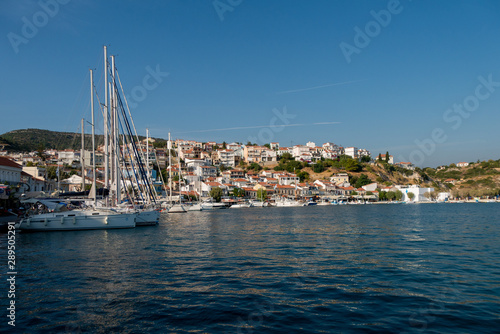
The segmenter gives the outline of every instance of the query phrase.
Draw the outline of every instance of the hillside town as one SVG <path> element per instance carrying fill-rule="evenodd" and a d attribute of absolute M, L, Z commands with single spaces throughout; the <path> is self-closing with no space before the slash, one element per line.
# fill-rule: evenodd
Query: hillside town
<path fill-rule="evenodd" d="M 342 158 L 354 162 L 362 161 L 371 164 L 381 160 L 386 164 L 405 169 L 411 174 L 415 167 L 410 162 L 395 162 L 392 155 L 380 154 L 374 160 L 368 150 L 354 147 L 343 147 L 330 142 L 318 146 L 314 142 L 282 148 L 277 141 L 261 146 L 254 144 L 203 142 L 178 139 L 172 142 L 171 149 L 166 145 L 158 145 L 154 139 L 148 138 L 140 142 L 143 159 L 158 195 L 165 197 L 171 193 L 179 201 L 179 195 L 189 201 L 211 198 L 215 188 L 221 189 L 222 201 L 235 201 L 243 199 L 275 200 L 285 198 L 325 202 L 376 202 L 387 199 L 392 200 L 420 202 L 434 200 L 446 201 L 450 196 L 450 192 L 436 193 L 432 187 L 422 187 L 417 184 L 394 184 L 367 179 L 362 183 L 354 182 L 350 173 L 353 169 L 340 167 L 338 173 L 313 177 L 298 169 L 308 165 L 315 172 L 321 173 L 324 169 L 320 168 L 329 161 L 338 161 Z M 18 153 L 8 152 L 6 147 L 0 147 L 0 182 L 6 190 L 8 185 L 16 186 L 15 191 L 19 194 L 32 195 L 83 191 L 89 189 L 91 182 L 92 152 L 87 150 L 61 150 L 47 149 L 42 152 Z M 102 177 L 105 147 L 101 146 L 96 150 L 95 159 L 98 185 L 103 185 Z M 125 164 L 133 158 L 124 153 Z M 5 191 L 1 195 L 5 199 L 9 194 Z M 457 166 L 464 166 L 469 163 L 458 163 Z M 172 165 L 168 164 L 170 152 Z M 122 152 L 127 152 L 126 147 L 122 147 Z M 385 197 L 387 193 L 397 195 Z M 283 161 L 289 162 L 285 167 Z M 135 184 L 125 184 L 130 187 Z"/>

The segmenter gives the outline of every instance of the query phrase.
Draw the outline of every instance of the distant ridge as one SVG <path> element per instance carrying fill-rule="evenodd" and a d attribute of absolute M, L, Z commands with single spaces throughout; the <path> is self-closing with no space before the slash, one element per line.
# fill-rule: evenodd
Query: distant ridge
<path fill-rule="evenodd" d="M 42 149 L 54 149 L 58 150 L 71 149 L 76 150 L 81 149 L 81 133 L 61 132 L 46 130 L 29 128 L 29 129 L 14 130 L 0 135 L 0 146 L 5 146 L 5 150 L 16 152 L 30 152 Z M 89 150 L 91 146 L 91 134 L 85 134 L 85 147 Z M 104 140 L 103 135 L 96 135 L 96 146 L 103 144 Z M 162 139 L 155 139 L 157 144 L 162 144 L 166 141 Z M 144 136 L 138 136 L 141 140 L 145 138 Z"/>
<path fill-rule="evenodd" d="M 81 135 L 76 133 L 64 132 L 60 132 L 38 129 L 21 129 L 8 132 L 4 134 L 0 135 L 0 144 L 6 144 L 5 148 L 9 151 L 26 152 L 35 151 L 41 149 L 55 149 L 59 150 L 68 149 L 77 149 L 81 148 Z M 91 135 L 85 135 L 85 141 L 90 144 L 91 141 Z M 102 136 L 96 136 L 96 141 L 102 141 Z"/>

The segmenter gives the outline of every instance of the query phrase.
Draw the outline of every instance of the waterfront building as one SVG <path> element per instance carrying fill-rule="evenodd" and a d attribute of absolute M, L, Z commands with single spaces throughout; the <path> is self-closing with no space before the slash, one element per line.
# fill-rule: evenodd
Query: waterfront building
<path fill-rule="evenodd" d="M 330 181 L 337 185 L 339 185 L 345 183 L 349 183 L 349 175 L 346 173 L 339 173 L 335 175 L 331 177 L 330 176 Z"/>
<path fill-rule="evenodd" d="M 18 184 L 21 180 L 21 174 L 22 170 L 23 170 L 21 166 L 10 159 L 5 157 L 0 157 L 0 183 Z"/>

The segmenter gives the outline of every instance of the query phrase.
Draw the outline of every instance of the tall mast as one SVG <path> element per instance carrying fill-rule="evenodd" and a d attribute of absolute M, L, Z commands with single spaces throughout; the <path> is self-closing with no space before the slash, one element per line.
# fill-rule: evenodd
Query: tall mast
<path fill-rule="evenodd" d="M 95 145 L 95 130 L 94 115 L 93 82 L 93 72 L 91 68 L 90 71 L 90 78 L 91 100 L 91 108 L 92 142 L 92 180 L 91 195 L 94 200 L 94 206 L 95 208 L 97 204 L 96 187 L 96 178 Z"/>
<path fill-rule="evenodd" d="M 146 160 L 146 182 L 150 183 L 149 165 L 149 130 L 150 129 L 146 128 L 146 140 L 147 138 L 146 147 L 147 151 Z M 150 204 L 150 197 L 148 194 L 147 199 L 147 203 Z"/>
<path fill-rule="evenodd" d="M 114 130 L 113 123 L 113 101 L 112 86 L 112 82 L 108 82 L 109 100 L 109 156 L 110 154 L 109 161 L 109 179 L 110 185 L 109 192 L 109 196 L 112 206 L 116 205 L 115 200 L 115 186 L 114 179 L 115 181 L 114 174 L 114 153 L 113 128 Z"/>
<path fill-rule="evenodd" d="M 168 145 L 167 145 L 169 156 L 169 192 L 170 202 L 170 206 L 172 206 L 172 179 L 171 174 L 172 170 L 171 159 L 171 151 L 172 147 L 171 142 L 170 133 L 169 131 L 168 138 Z"/>
<path fill-rule="evenodd" d="M 81 170 L 82 176 L 82 190 L 84 193 L 85 189 L 85 161 L 84 152 L 85 154 L 84 147 L 84 118 L 82 118 L 81 121 L 81 152 L 80 157 L 81 155 L 80 163 L 81 161 L 81 166 L 82 172 Z"/>
<path fill-rule="evenodd" d="M 179 143 L 179 141 L 177 145 L 178 151 L 178 157 L 179 173 L 178 171 L 179 179 L 179 204 L 182 204 L 182 199 L 181 182 L 181 160 L 180 156 L 181 151 Z"/>
<path fill-rule="evenodd" d="M 146 128 L 146 141 L 147 139 L 146 146 L 147 151 L 146 162 L 146 172 L 148 180 L 149 178 L 149 130 L 150 129 Z"/>
<path fill-rule="evenodd" d="M 112 107 L 113 131 L 113 148 L 114 154 L 113 156 L 114 164 L 113 163 L 114 171 L 113 169 L 115 185 L 116 197 L 116 205 L 120 204 L 121 200 L 120 178 L 119 163 L 119 137 L 118 124 L 117 103 L 115 75 L 115 57 L 111 55 L 112 65 L 112 89 L 113 103 Z"/>
<path fill-rule="evenodd" d="M 107 73 L 108 75 L 107 56 L 107 48 L 108 47 L 104 46 L 104 78 L 105 82 L 104 83 L 105 94 L 104 99 L 104 151 L 105 149 L 104 156 L 105 175 L 104 180 L 104 188 L 109 190 L 109 150 L 108 116 L 109 115 L 108 108 L 108 78 Z"/>

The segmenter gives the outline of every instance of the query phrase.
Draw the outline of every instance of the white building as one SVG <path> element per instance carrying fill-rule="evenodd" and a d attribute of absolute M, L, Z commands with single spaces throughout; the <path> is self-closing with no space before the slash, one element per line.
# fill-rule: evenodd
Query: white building
<path fill-rule="evenodd" d="M 426 196 L 425 198 L 425 193 L 434 191 L 434 188 L 421 188 L 417 185 L 403 186 L 399 186 L 399 185 L 395 187 L 400 190 L 403 194 L 403 201 L 409 202 L 413 201 L 414 202 L 429 201 L 429 200 Z M 413 200 L 410 200 L 408 194 L 413 192 L 414 196 Z"/>
<path fill-rule="evenodd" d="M 235 155 L 233 150 L 225 149 L 227 150 L 219 150 L 217 151 L 218 159 L 220 164 L 229 167 L 235 167 Z"/>
<path fill-rule="evenodd" d="M 264 162 L 270 162 L 277 161 L 277 155 L 276 151 L 271 149 L 266 149 L 268 150 L 263 150 L 261 153 L 261 161 Z"/>
<path fill-rule="evenodd" d="M 306 146 L 311 148 L 315 148 L 316 146 L 317 145 L 313 142 L 310 141 L 306 143 Z"/>
<path fill-rule="evenodd" d="M 23 167 L 22 170 L 24 172 L 32 176 L 32 177 L 44 180 L 46 180 L 47 176 L 47 173 L 45 168 L 37 167 L 34 166 L 30 167 Z"/>
<path fill-rule="evenodd" d="M 277 149 L 277 154 L 280 158 L 283 154 L 287 153 L 293 156 L 293 148 L 285 147 L 281 147 Z"/>
<path fill-rule="evenodd" d="M 305 154 L 310 154 L 310 151 L 308 146 L 300 145 L 295 145 L 293 148 L 292 154 L 295 159 L 302 157 Z"/>
<path fill-rule="evenodd" d="M 338 174 L 331 177 L 330 176 L 330 181 L 338 185 L 346 183 L 349 183 L 349 175 L 346 173 L 338 173 Z"/>
<path fill-rule="evenodd" d="M 216 177 L 217 175 L 217 171 L 216 167 L 212 166 L 197 166 L 194 173 L 202 179 L 206 179 L 210 177 Z"/>
<path fill-rule="evenodd" d="M 354 147 L 346 147 L 345 150 L 345 155 L 351 156 L 353 159 L 358 157 L 358 148 Z"/>
<path fill-rule="evenodd" d="M 21 182 L 21 177 L 22 167 L 18 164 L 9 159 L 4 157 L 0 157 L 0 183 L 5 183 L 7 182 L 12 184 Z"/>

